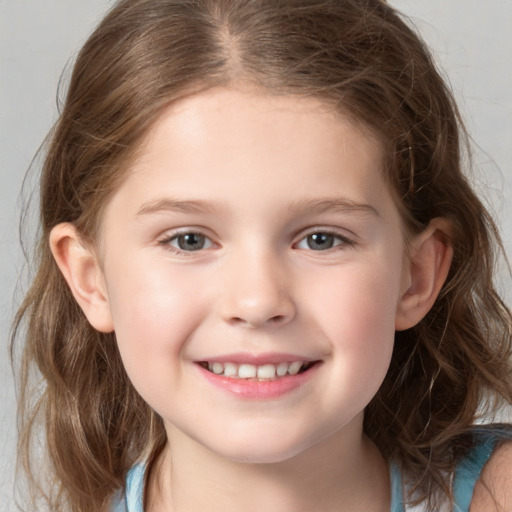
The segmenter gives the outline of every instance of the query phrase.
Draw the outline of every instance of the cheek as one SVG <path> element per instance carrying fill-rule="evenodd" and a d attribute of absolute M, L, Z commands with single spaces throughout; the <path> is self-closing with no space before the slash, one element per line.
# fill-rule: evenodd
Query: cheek
<path fill-rule="evenodd" d="M 331 331 L 335 339 L 341 342 L 353 339 L 358 340 L 358 344 L 371 345 L 375 343 L 380 334 L 386 338 L 394 335 L 395 316 L 400 292 L 400 274 L 396 269 L 373 265 L 369 265 L 364 268 L 352 268 L 340 273 L 323 293 L 322 308 L 318 308 L 319 315 L 323 318 L 321 322 L 325 329 Z"/>
<path fill-rule="evenodd" d="M 348 394 L 359 395 L 363 401 L 369 401 L 377 391 L 388 370 L 393 348 L 395 331 L 395 316 L 400 290 L 400 269 L 384 263 L 373 262 L 367 265 L 360 264 L 340 270 L 339 275 L 332 280 L 337 285 L 325 283 L 322 301 L 316 301 L 316 309 L 317 327 L 323 337 L 328 340 L 331 346 L 335 385 L 347 390 Z"/>
<path fill-rule="evenodd" d="M 108 273 L 107 288 L 116 337 L 125 368 L 135 384 L 144 377 L 140 374 L 161 375 L 163 369 L 171 367 L 176 371 L 180 354 L 189 337 L 201 319 L 202 301 L 198 294 L 197 288 L 185 273 L 170 273 L 167 265 L 148 265 L 142 260 L 123 261 Z"/>

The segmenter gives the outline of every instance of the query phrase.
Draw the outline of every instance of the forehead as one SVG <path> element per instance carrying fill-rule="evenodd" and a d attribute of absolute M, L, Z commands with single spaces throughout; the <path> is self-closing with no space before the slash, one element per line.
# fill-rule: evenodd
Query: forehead
<path fill-rule="evenodd" d="M 355 203 L 373 201 L 378 203 L 386 186 L 383 181 L 383 151 L 380 143 L 370 130 L 339 113 L 328 104 L 317 99 L 294 96 L 276 96 L 252 91 L 232 89 L 212 89 L 189 97 L 166 108 L 151 127 L 139 148 L 137 160 L 133 161 L 116 195 L 124 195 L 129 205 L 154 203 L 161 199 L 200 200 L 232 202 L 235 198 L 250 197 L 257 192 L 282 203 L 314 201 L 339 196 Z"/>
<path fill-rule="evenodd" d="M 362 135 L 378 144 L 381 140 L 373 131 L 349 112 L 337 107 L 331 102 L 318 97 L 295 94 L 287 94 L 259 89 L 254 86 L 242 86 L 216 87 L 207 89 L 184 97 L 163 110 L 147 134 L 146 141 L 152 137 L 152 133 L 159 128 L 162 123 L 168 124 L 170 115 L 175 119 L 175 123 L 181 133 L 187 136 L 187 130 L 195 130 L 199 128 L 208 128 L 208 119 L 217 122 L 219 116 L 226 122 L 240 122 L 244 120 L 254 125 L 264 123 L 278 127 L 285 126 L 291 119 L 293 123 L 300 119 L 307 121 L 308 125 L 294 125 L 294 131 L 309 126 L 313 129 L 321 125 L 350 124 L 352 129 L 356 130 Z"/>
<path fill-rule="evenodd" d="M 209 159 L 233 158 L 239 150 L 245 151 L 247 164 L 252 156 L 273 152 L 275 156 L 289 157 L 292 148 L 295 160 L 299 160 L 312 150 L 316 152 L 315 158 L 320 166 L 323 158 L 335 153 L 341 154 L 355 149 L 354 142 L 364 151 L 358 157 L 376 162 L 382 167 L 383 159 L 383 146 L 377 136 L 363 124 L 340 112 L 326 102 L 314 98 L 292 95 L 274 95 L 253 90 L 226 88 L 215 88 L 188 97 L 164 109 L 148 131 L 139 148 L 137 162 L 130 169 L 135 172 L 147 166 L 161 154 L 165 152 L 167 157 L 173 154 L 197 159 L 206 154 Z"/>

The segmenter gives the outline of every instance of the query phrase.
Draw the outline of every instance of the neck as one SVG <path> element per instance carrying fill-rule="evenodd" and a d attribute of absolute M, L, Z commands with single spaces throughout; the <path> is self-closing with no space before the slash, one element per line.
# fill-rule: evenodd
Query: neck
<path fill-rule="evenodd" d="M 285 461 L 274 463 L 244 463 L 226 459 L 175 431 L 171 431 L 170 442 L 151 468 L 146 496 L 146 509 L 150 512 L 229 512 L 241 510 L 249 512 L 309 512 L 313 510 L 332 512 L 389 511 L 390 495 L 387 465 L 375 445 L 364 435 L 349 435 L 344 429 L 309 449 Z"/>

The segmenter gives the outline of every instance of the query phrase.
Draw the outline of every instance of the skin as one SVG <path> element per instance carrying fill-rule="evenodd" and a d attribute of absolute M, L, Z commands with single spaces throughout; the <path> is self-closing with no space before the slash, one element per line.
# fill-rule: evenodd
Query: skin
<path fill-rule="evenodd" d="M 395 331 L 417 324 L 431 306 L 448 272 L 452 251 L 446 244 L 446 226 L 438 219 L 406 249 L 401 218 L 382 175 L 382 148 L 368 130 L 331 111 L 317 100 L 284 96 L 275 97 L 248 90 L 214 89 L 189 98 L 165 110 L 146 137 L 138 158 L 105 209 L 98 248 L 84 247 L 72 225 L 59 225 L 52 233 L 51 243 L 54 255 L 91 324 L 102 331 L 115 330 L 126 371 L 140 395 L 162 416 L 170 443 L 151 469 L 146 498 L 147 510 L 197 511 L 202 510 L 331 511 L 389 510 L 389 471 L 379 451 L 362 432 L 363 411 L 381 385 L 389 366 Z M 214 359 L 229 361 L 231 355 L 277 357 L 282 353 L 317 363 L 310 377 L 289 392 L 263 399 L 241 397 L 209 382 L 198 362 Z M 196 251 L 184 243 L 187 232 L 199 234 L 204 245 Z M 326 233 L 322 247 L 313 244 L 313 233 Z"/>

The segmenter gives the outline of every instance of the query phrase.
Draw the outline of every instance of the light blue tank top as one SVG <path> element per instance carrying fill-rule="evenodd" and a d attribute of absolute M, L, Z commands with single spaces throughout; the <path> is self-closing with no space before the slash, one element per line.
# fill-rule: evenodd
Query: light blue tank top
<path fill-rule="evenodd" d="M 475 445 L 466 456 L 458 465 L 455 472 L 453 484 L 454 498 L 454 505 L 453 512 L 468 512 L 476 482 L 479 478 L 484 466 L 492 454 L 498 441 L 505 438 L 512 439 L 512 430 L 499 427 L 483 427 L 474 429 Z M 143 512 L 143 502 L 146 465 L 141 463 L 134 466 L 127 474 L 125 493 L 116 495 L 110 512 Z M 393 462 L 390 466 L 391 494 L 391 503 L 390 512 L 405 512 L 402 475 L 398 465 Z"/>

